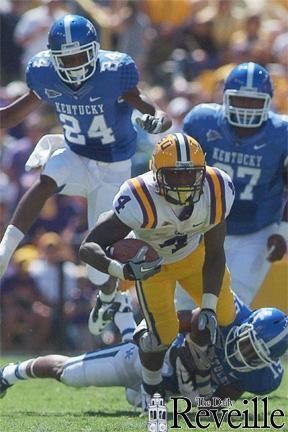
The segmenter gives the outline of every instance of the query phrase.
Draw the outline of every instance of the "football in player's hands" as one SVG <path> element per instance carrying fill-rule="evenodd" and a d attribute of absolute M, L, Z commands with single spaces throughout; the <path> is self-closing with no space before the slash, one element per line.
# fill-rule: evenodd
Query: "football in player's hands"
<path fill-rule="evenodd" d="M 123 271 L 124 278 L 127 280 L 145 280 L 160 272 L 161 268 L 162 259 L 152 247 L 144 241 L 135 239 L 124 239 L 117 242 L 110 247 L 110 256 L 124 264 Z"/>
<path fill-rule="evenodd" d="M 191 324 L 191 333 L 190 331 L 191 338 L 197 345 L 202 346 L 208 345 L 210 342 L 210 333 L 208 328 L 207 327 L 203 330 L 199 330 L 198 326 L 199 322 L 199 316 L 201 309 L 199 308 L 195 308 L 192 313 Z"/>
<path fill-rule="evenodd" d="M 189 333 L 193 341 L 200 346 L 206 346 L 210 341 L 210 331 L 206 328 L 203 330 L 199 330 L 198 326 L 199 314 L 201 310 L 200 308 L 197 308 L 192 311 L 190 310 L 182 310 L 177 312 L 178 317 L 179 321 L 179 331 L 185 333 Z"/>
<path fill-rule="evenodd" d="M 143 257 L 143 261 L 152 262 L 159 259 L 159 255 L 154 249 L 154 248 L 144 241 L 138 239 L 129 238 L 123 239 L 118 241 L 111 246 L 109 248 L 108 252 L 110 257 L 122 263 L 126 263 L 134 259 L 137 255 L 141 248 L 146 247 L 145 253 Z"/>

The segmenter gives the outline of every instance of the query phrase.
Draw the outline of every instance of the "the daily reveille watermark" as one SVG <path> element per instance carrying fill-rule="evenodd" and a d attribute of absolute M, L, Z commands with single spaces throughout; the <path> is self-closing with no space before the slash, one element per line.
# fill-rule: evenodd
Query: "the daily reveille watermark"
<path fill-rule="evenodd" d="M 193 403 L 188 397 L 171 397 L 172 405 L 172 423 L 168 428 L 167 415 L 167 408 L 164 399 L 159 395 L 153 395 L 157 397 L 152 399 L 148 411 L 148 432 L 165 432 L 169 430 L 179 430 L 183 427 L 193 430 L 209 430 L 210 426 L 214 428 L 213 430 L 220 429 L 224 424 L 229 426 L 232 430 L 236 430 L 240 428 L 252 431 L 260 429 L 282 430 L 286 430 L 287 424 L 285 420 L 285 413 L 283 409 L 279 409 L 269 410 L 269 397 L 254 397 L 250 399 L 245 399 L 239 400 L 243 407 L 233 408 L 233 402 L 228 398 L 222 399 L 218 397 L 212 397 L 209 401 L 201 397 L 196 397 Z M 194 407 L 193 416 L 189 415 L 193 412 Z"/>

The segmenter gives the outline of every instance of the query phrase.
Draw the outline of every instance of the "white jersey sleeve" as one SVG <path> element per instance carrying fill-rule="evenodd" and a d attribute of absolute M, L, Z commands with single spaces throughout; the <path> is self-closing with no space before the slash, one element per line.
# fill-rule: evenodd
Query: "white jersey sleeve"
<path fill-rule="evenodd" d="M 235 197 L 235 188 L 232 180 L 228 174 L 222 170 L 218 169 L 218 171 L 221 171 L 221 175 L 223 179 L 225 192 L 226 209 L 225 210 L 225 220 L 229 214 L 233 204 Z"/>
<path fill-rule="evenodd" d="M 128 180 L 122 184 L 122 185 L 119 191 L 114 198 L 113 203 L 113 207 L 114 211 L 119 219 L 125 224 L 133 229 L 137 229 L 141 227 L 142 212 L 140 206 L 134 196 L 130 186 L 129 185 Z"/>
<path fill-rule="evenodd" d="M 207 166 L 206 169 L 206 185 L 209 195 L 210 208 L 209 221 L 209 225 L 216 225 L 226 218 L 229 214 L 234 201 L 235 195 L 235 191 L 233 183 L 231 179 L 228 174 L 219 168 Z"/>

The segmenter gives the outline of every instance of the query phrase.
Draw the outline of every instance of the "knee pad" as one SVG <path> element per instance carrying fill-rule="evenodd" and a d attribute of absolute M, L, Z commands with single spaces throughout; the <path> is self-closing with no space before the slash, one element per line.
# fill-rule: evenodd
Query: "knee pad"
<path fill-rule="evenodd" d="M 160 343 L 159 342 L 157 338 L 152 332 L 148 330 L 145 320 L 142 320 L 134 332 L 133 337 L 133 338 L 135 342 L 143 352 L 158 352 L 165 351 L 168 347 L 168 345 L 164 345 Z"/>

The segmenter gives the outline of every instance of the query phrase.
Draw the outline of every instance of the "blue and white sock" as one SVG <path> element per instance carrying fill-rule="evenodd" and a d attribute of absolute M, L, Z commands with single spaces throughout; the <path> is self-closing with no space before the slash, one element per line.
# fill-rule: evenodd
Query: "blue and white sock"
<path fill-rule="evenodd" d="M 4 367 L 3 373 L 3 377 L 8 383 L 12 385 L 19 381 L 30 379 L 31 379 L 31 377 L 27 375 L 26 368 L 27 370 L 27 366 L 30 362 L 31 365 L 31 359 L 30 359 L 23 362 L 15 364 L 11 363 Z"/>
<path fill-rule="evenodd" d="M 116 312 L 114 318 L 114 322 L 120 332 L 122 337 L 122 341 L 125 342 L 133 339 L 133 334 L 135 330 L 136 326 L 136 323 L 134 319 L 133 312 Z"/>

